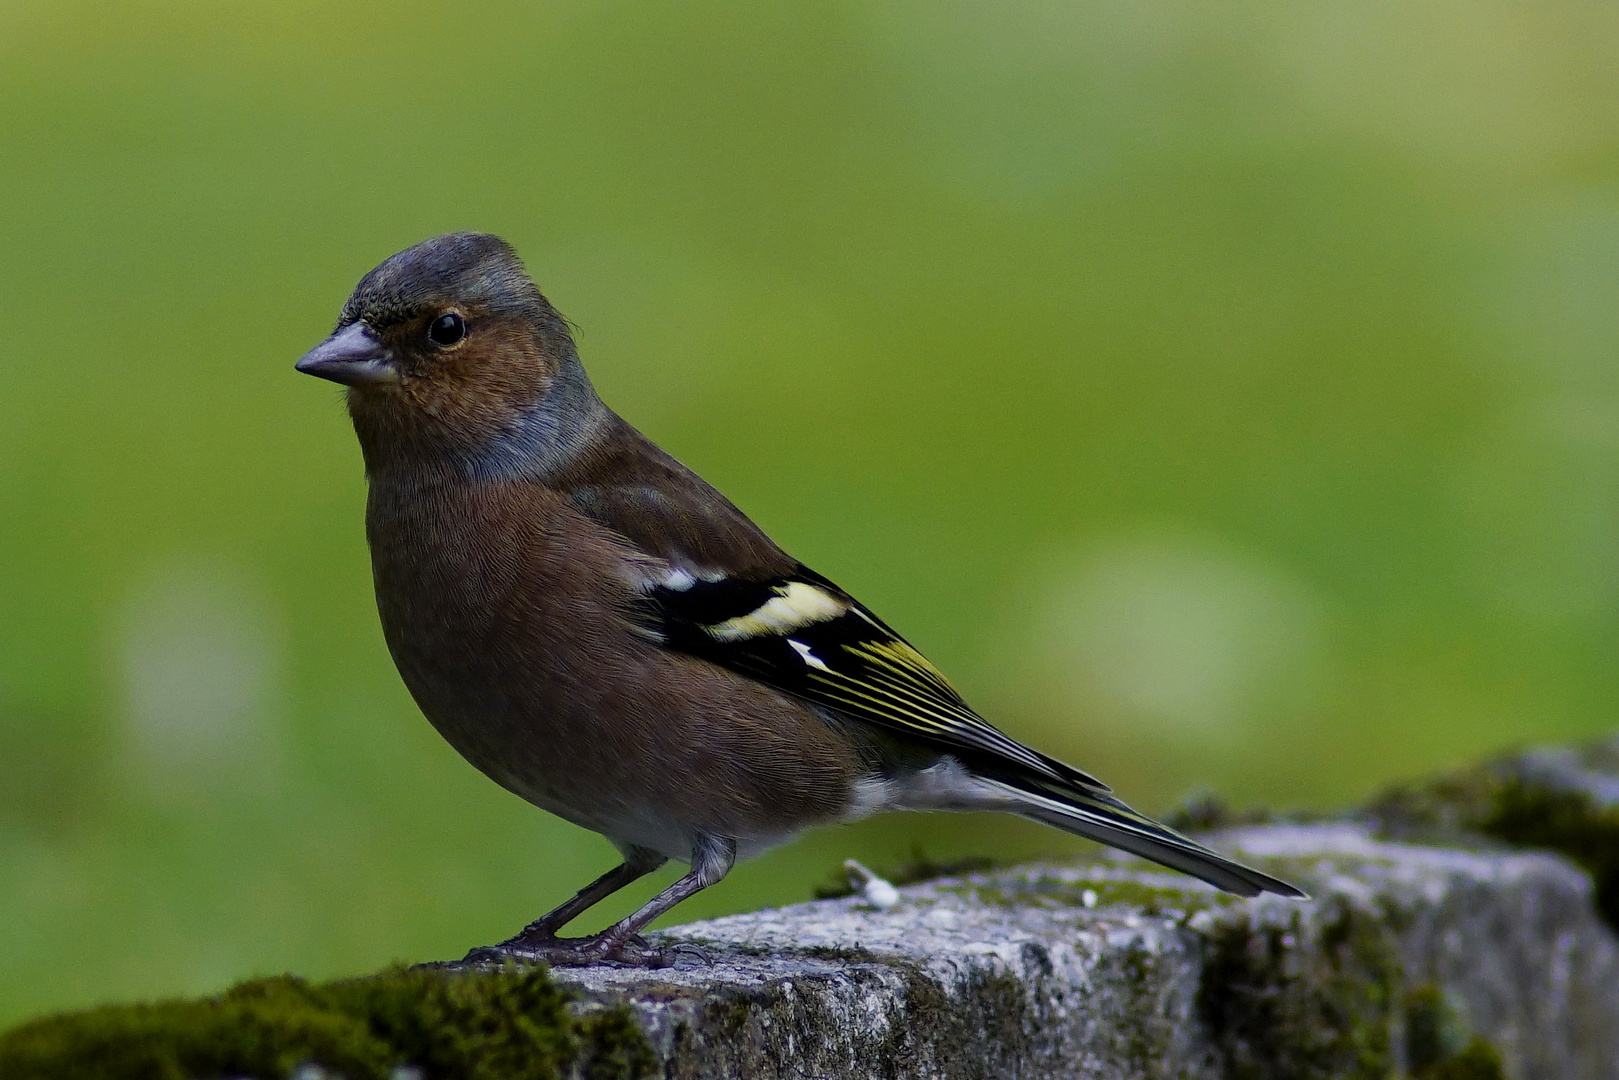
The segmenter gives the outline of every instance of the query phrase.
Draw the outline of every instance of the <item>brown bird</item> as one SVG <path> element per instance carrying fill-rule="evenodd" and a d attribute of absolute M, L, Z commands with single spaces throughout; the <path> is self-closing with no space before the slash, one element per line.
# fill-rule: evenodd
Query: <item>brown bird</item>
<path fill-rule="evenodd" d="M 1015 741 L 978 716 L 931 663 L 867 607 L 783 551 L 726 498 L 611 411 L 594 392 L 566 324 L 534 285 L 510 245 L 491 235 L 464 233 L 431 238 L 388 259 L 362 279 L 342 310 L 334 333 L 297 362 L 297 370 L 344 384 L 369 483 L 366 523 L 382 629 L 402 677 L 428 720 L 476 768 L 523 799 L 610 839 L 624 862 L 500 947 L 556 964 L 668 962 L 638 934 L 672 906 L 724 878 L 736 861 L 781 843 L 808 826 L 850 821 L 885 810 L 1003 810 L 1136 853 L 1240 895 L 1304 896 L 1291 885 L 1229 860 L 1130 809 L 1093 777 Z M 560 939 L 556 933 L 585 909 L 674 858 L 691 870 L 630 916 L 589 939 Z"/>

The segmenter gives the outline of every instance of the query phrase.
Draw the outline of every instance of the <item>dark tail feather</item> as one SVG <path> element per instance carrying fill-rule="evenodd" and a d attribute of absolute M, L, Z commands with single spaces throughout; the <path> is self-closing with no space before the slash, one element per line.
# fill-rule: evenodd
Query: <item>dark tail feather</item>
<path fill-rule="evenodd" d="M 980 777 L 981 781 L 1004 789 L 1017 805 L 1014 812 L 1031 819 L 1115 847 L 1198 878 L 1230 893 L 1250 897 L 1266 891 L 1286 897 L 1309 899 L 1306 893 L 1289 884 L 1223 857 L 1143 815 L 1110 795 L 1079 791 L 1056 792 L 1042 784 L 1010 782 L 1001 778 Z"/>

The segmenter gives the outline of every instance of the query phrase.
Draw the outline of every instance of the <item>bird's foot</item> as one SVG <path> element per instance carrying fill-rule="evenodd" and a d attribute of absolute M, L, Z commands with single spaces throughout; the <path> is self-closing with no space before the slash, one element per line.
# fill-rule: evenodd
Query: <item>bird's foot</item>
<path fill-rule="evenodd" d="M 689 956 L 694 950 L 705 964 L 708 957 L 692 945 L 677 945 L 665 948 L 652 945 L 639 935 L 620 941 L 613 941 L 605 934 L 584 938 L 565 938 L 531 935 L 527 931 L 499 945 L 475 948 L 467 954 L 462 963 L 501 963 L 511 960 L 526 963 L 545 963 L 553 967 L 609 965 L 627 967 L 660 968 L 673 967 L 682 956 Z"/>

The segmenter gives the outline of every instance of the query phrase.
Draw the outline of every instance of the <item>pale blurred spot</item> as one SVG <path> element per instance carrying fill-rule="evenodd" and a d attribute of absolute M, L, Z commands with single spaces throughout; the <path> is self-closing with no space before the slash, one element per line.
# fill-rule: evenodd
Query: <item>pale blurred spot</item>
<path fill-rule="evenodd" d="M 1032 649 L 1044 677 L 1083 713 L 1101 719 L 1150 724 L 1176 735 L 1229 736 L 1260 714 L 1300 705 L 1308 698 L 1321 657 L 1323 628 L 1319 607 L 1305 587 L 1276 565 L 1199 537 L 1147 536 L 1104 542 L 1046 563 L 1039 572 L 1045 606 L 1033 625 Z"/>
<path fill-rule="evenodd" d="M 1099 0 L 1095 2 L 952 0 L 945 4 L 904 1 L 862 8 L 858 15 L 896 73 L 898 101 L 912 116 L 908 134 L 930 159 L 930 173 L 973 197 L 1012 204 L 1097 180 L 1118 180 L 1137 162 L 1176 149 L 1254 145 L 1398 154 L 1476 179 L 1510 180 L 1612 139 L 1619 131 L 1616 91 L 1605 75 L 1615 59 L 1616 16 L 1610 6 L 1588 5 L 1553 16 L 1509 5 L 1352 3 L 1279 5 L 1263 2 L 1210 5 L 1184 0 Z"/>
<path fill-rule="evenodd" d="M 1560 10 L 1554 18 L 1518 5 L 1491 5 L 1444 0 L 1418 6 L 1371 3 L 1248 5 L 1241 25 L 1256 35 L 1256 61 L 1285 74 L 1287 81 L 1271 86 L 1273 94 L 1253 106 L 1293 120 L 1295 130 L 1338 145 L 1364 144 L 1394 148 L 1413 159 L 1467 172 L 1469 178 L 1512 177 L 1530 169 L 1547 166 L 1584 145 L 1611 139 L 1615 132 L 1614 87 L 1599 76 L 1614 60 L 1615 13 L 1610 5 L 1583 5 Z"/>
<path fill-rule="evenodd" d="M 1619 187 L 1554 198 L 1516 223 L 1516 237 L 1501 264 L 1481 278 L 1471 314 L 1472 349 L 1501 367 L 1503 378 L 1531 387 L 1484 437 L 1457 475 L 1456 504 L 1470 554 L 1471 583 L 1478 595 L 1509 615 L 1550 623 L 1608 618 L 1619 599 Z"/>
<path fill-rule="evenodd" d="M 1483 280 L 1477 310 L 1484 347 L 1579 395 L 1619 392 L 1619 187 L 1554 198 L 1516 224 L 1517 239 L 1502 266 Z"/>
<path fill-rule="evenodd" d="M 128 729 L 140 768 L 161 787 L 200 788 L 270 782 L 278 771 L 278 747 L 273 722 L 280 662 L 275 620 L 268 605 L 246 575 L 223 563 L 201 560 L 167 566 L 141 583 L 128 600 L 120 629 L 119 656 Z"/>

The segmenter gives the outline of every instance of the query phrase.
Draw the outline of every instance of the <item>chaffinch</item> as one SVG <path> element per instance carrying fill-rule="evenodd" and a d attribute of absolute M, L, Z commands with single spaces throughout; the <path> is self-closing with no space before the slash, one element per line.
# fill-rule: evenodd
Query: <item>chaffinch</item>
<path fill-rule="evenodd" d="M 724 878 L 735 862 L 783 842 L 804 828 L 892 810 L 993 810 L 1011 812 L 1145 857 L 1241 895 L 1304 896 L 1291 885 L 1229 860 L 1134 811 L 1091 776 L 1014 740 L 978 716 L 931 663 L 886 623 L 838 586 L 790 557 L 727 499 L 611 411 L 592 388 L 565 322 L 530 280 L 512 247 L 495 236 L 460 232 L 427 240 L 391 257 L 365 276 L 342 309 L 334 333 L 297 362 L 297 370 L 344 384 L 369 483 L 366 523 L 382 630 L 401 675 L 428 720 L 473 765 L 517 796 L 610 839 L 624 862 L 498 948 L 555 964 L 667 962 L 638 932 L 677 903 Z M 591 938 L 561 939 L 556 933 L 582 911 L 673 858 L 691 869 L 633 914 Z"/>

